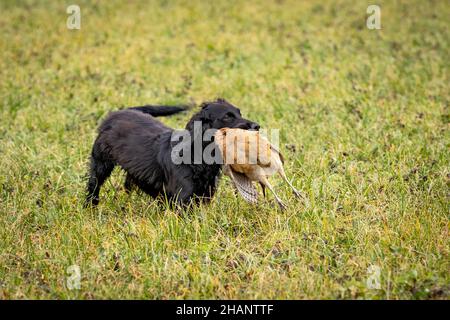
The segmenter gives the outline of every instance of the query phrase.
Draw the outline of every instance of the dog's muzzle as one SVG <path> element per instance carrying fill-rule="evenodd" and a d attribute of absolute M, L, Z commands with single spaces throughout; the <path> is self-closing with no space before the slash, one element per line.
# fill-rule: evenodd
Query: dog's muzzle
<path fill-rule="evenodd" d="M 259 131 L 260 127 L 260 125 L 256 123 L 252 122 L 246 122 L 239 125 L 236 128 L 247 130 L 250 130 Z"/>

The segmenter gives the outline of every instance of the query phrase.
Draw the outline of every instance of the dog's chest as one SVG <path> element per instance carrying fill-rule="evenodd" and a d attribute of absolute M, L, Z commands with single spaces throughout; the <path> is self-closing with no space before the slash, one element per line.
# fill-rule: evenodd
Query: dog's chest
<path fill-rule="evenodd" d="M 193 172 L 192 179 L 194 187 L 194 193 L 199 196 L 212 196 L 216 189 L 220 174 L 220 165 L 205 165 L 207 166 L 194 167 Z"/>

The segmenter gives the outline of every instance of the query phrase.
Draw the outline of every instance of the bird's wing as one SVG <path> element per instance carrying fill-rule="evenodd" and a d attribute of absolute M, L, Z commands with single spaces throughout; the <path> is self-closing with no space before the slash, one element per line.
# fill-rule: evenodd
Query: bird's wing
<path fill-rule="evenodd" d="M 280 151 L 263 136 L 262 135 L 258 135 L 258 165 L 265 167 L 273 165 L 272 162 L 277 158 L 273 158 L 274 156 L 278 156 L 281 162 L 281 164 L 284 164 L 284 158 Z"/>
<path fill-rule="evenodd" d="M 278 154 L 282 164 L 284 164 L 284 158 L 280 151 L 274 146 L 271 144 L 270 143 L 270 148 Z"/>
<path fill-rule="evenodd" d="M 227 173 L 232 179 L 236 187 L 236 188 L 244 199 L 248 202 L 252 203 L 256 203 L 258 199 L 258 194 L 256 189 L 252 183 L 253 182 L 244 175 L 244 174 L 234 171 L 231 167 L 227 166 L 228 168 Z"/>

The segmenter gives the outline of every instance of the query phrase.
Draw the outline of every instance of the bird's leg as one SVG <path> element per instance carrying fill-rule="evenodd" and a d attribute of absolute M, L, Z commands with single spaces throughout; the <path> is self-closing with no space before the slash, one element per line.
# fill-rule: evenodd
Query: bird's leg
<path fill-rule="evenodd" d="M 304 198 L 304 197 L 301 192 L 296 189 L 287 178 L 287 177 L 283 169 L 282 168 L 279 172 L 279 173 L 285 182 L 287 182 L 289 186 L 290 186 L 293 191 L 294 195 L 299 198 Z"/>
<path fill-rule="evenodd" d="M 260 185 L 262 189 L 262 192 L 265 199 L 266 196 L 265 189 L 265 185 L 263 183 L 259 182 Z"/>
<path fill-rule="evenodd" d="M 273 194 L 275 198 L 281 209 L 281 210 L 285 210 L 287 207 L 277 195 L 274 190 L 270 183 L 265 176 L 261 176 L 263 177 L 260 177 L 260 183 L 267 187 Z"/>

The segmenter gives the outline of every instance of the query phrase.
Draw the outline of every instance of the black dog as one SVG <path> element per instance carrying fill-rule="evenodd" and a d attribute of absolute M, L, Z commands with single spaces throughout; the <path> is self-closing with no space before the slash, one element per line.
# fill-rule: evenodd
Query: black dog
<path fill-rule="evenodd" d="M 199 199 L 208 200 L 214 195 L 217 181 L 220 175 L 220 164 L 188 164 L 175 165 L 171 158 L 171 151 L 174 146 L 170 139 L 174 130 L 164 125 L 152 117 L 169 115 L 183 111 L 182 107 L 142 106 L 111 113 L 99 127 L 99 134 L 93 146 L 91 155 L 90 174 L 87 188 L 88 192 L 86 203 L 99 204 L 99 192 L 102 185 L 109 176 L 117 164 L 127 172 L 125 187 L 129 191 L 134 184 L 151 196 L 166 195 L 170 201 L 186 205 L 192 200 L 198 201 Z M 259 124 L 241 117 L 240 110 L 223 99 L 215 101 L 202 103 L 201 110 L 192 117 L 186 126 L 190 134 L 194 135 L 194 121 L 201 121 L 203 133 L 206 129 L 218 129 L 226 127 L 259 130 Z"/>

